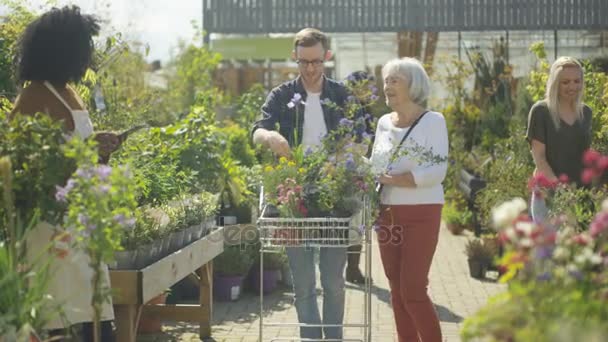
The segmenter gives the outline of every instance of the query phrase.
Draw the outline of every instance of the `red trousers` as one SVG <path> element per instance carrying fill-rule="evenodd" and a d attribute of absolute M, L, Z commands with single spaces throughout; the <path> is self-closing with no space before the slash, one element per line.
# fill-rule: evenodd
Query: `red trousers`
<path fill-rule="evenodd" d="M 441 342 L 442 338 L 439 321 L 436 312 L 427 292 L 428 284 L 428 276 L 437 243 L 441 219 L 442 204 L 424 204 L 422 205 L 382 205 L 380 215 L 377 222 L 377 234 L 383 267 L 390 284 L 392 303 L 399 342 Z"/>

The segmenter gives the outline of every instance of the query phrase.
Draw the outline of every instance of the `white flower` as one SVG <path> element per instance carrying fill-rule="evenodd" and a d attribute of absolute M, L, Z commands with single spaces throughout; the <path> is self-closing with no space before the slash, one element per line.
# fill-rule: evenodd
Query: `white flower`
<path fill-rule="evenodd" d="M 580 254 L 575 257 L 575 262 L 579 264 L 584 264 L 588 262 L 594 264 L 599 264 L 601 261 L 601 257 L 598 256 L 600 255 L 595 254 L 591 248 L 584 248 Z"/>
<path fill-rule="evenodd" d="M 520 215 L 522 211 L 526 210 L 527 206 L 526 202 L 521 198 L 515 198 L 498 206 L 492 209 L 492 215 L 494 227 L 498 229 L 501 229 L 513 224 L 513 221 Z"/>
<path fill-rule="evenodd" d="M 505 230 L 505 234 L 509 241 L 515 241 L 517 238 L 517 234 L 513 228 L 508 228 Z"/>
<path fill-rule="evenodd" d="M 521 247 L 532 247 L 533 243 L 533 241 L 529 238 L 523 238 L 519 243 Z"/>
<path fill-rule="evenodd" d="M 602 263 L 602 258 L 599 254 L 595 253 L 589 258 L 589 259 L 592 264 L 594 265 L 598 265 Z"/>
<path fill-rule="evenodd" d="M 568 272 L 578 272 L 579 270 L 578 266 L 574 264 L 568 264 L 566 268 Z"/>
<path fill-rule="evenodd" d="M 559 246 L 560 247 L 556 247 L 553 254 L 554 258 L 558 260 L 563 260 L 567 259 L 570 255 L 570 254 L 569 250 L 563 247 Z"/>
<path fill-rule="evenodd" d="M 522 232 L 524 235 L 525 236 L 530 236 L 535 227 L 535 225 L 531 222 L 517 222 L 515 226 L 516 231 Z"/>

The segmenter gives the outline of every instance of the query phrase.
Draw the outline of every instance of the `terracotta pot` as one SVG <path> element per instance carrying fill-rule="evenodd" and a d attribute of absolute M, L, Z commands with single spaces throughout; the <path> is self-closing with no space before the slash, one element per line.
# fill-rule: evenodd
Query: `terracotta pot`
<path fill-rule="evenodd" d="M 455 235 L 459 235 L 463 232 L 464 228 L 464 226 L 454 223 L 447 223 L 446 226 L 449 231 L 453 234 Z"/>

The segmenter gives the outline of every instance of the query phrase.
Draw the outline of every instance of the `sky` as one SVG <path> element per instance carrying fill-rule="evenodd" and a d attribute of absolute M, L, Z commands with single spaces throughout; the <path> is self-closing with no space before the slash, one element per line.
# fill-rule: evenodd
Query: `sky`
<path fill-rule="evenodd" d="M 114 31 L 122 32 L 125 38 L 138 40 L 149 45 L 149 53 L 147 59 L 150 61 L 159 59 L 165 62 L 170 58 L 170 52 L 177 44 L 179 39 L 191 40 L 196 32 L 192 27 L 192 20 L 201 27 L 202 7 L 202 0 L 54 0 L 59 7 L 68 4 L 78 5 L 84 13 L 92 13 L 110 22 L 105 22 L 102 34 Z M 22 0 L 38 11 L 41 5 L 45 4 L 47 0 Z M 0 15 L 7 13 L 6 9 L 0 7 Z"/>

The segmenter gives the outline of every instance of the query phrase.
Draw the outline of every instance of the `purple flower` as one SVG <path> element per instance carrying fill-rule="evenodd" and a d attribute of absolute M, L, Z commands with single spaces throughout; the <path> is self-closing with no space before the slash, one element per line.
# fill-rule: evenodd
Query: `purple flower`
<path fill-rule="evenodd" d="M 365 132 L 362 135 L 363 139 L 370 139 L 374 136 L 371 134 L 369 134 Z"/>
<path fill-rule="evenodd" d="M 351 74 L 352 75 L 347 76 L 347 80 L 350 82 L 355 82 L 356 80 L 355 76 Z"/>
<path fill-rule="evenodd" d="M 552 257 L 554 248 L 550 246 L 541 246 L 536 249 L 536 257 L 539 259 L 549 259 Z"/>
<path fill-rule="evenodd" d="M 76 172 L 76 175 L 82 178 L 86 179 L 90 179 L 92 176 L 93 175 L 90 169 L 83 169 L 79 168 Z"/>
<path fill-rule="evenodd" d="M 69 194 L 69 189 L 63 187 L 57 186 L 56 187 L 55 199 L 59 202 L 63 203 L 67 202 L 67 199 L 66 199 L 68 192 Z"/>
<path fill-rule="evenodd" d="M 369 89 L 372 93 L 373 94 L 375 95 L 377 93 L 378 89 L 375 85 L 371 84 L 368 87 Z"/>
<path fill-rule="evenodd" d="M 340 127 L 341 126 L 348 127 L 352 127 L 354 121 L 346 118 L 342 118 L 339 122 Z"/>
<path fill-rule="evenodd" d="M 307 147 L 307 148 L 304 153 L 305 156 L 308 156 L 312 154 L 313 152 L 312 148 L 311 147 Z"/>
<path fill-rule="evenodd" d="M 356 97 L 352 95 L 349 95 L 347 98 L 347 102 L 351 102 L 351 103 L 356 101 Z"/>
<path fill-rule="evenodd" d="M 537 280 L 540 281 L 548 281 L 550 280 L 552 276 L 550 272 L 544 272 L 538 275 L 537 276 Z"/>
<path fill-rule="evenodd" d="M 379 98 L 379 96 L 375 94 L 372 94 L 370 97 L 371 101 L 374 102 L 378 100 Z"/>
<path fill-rule="evenodd" d="M 75 179 L 70 178 L 67 182 L 66 186 L 65 188 L 68 192 L 72 190 L 77 183 Z"/>
<path fill-rule="evenodd" d="M 77 218 L 79 223 L 85 226 L 85 230 L 83 232 L 85 236 L 86 237 L 90 236 L 91 232 L 97 229 L 97 225 L 89 221 L 89 217 L 87 215 L 80 213 L 82 214 L 78 214 L 78 218 Z"/>
<path fill-rule="evenodd" d="M 302 97 L 300 93 L 295 93 L 294 95 L 288 104 L 287 103 L 288 108 L 293 108 L 300 103 L 305 104 L 302 100 Z"/>
<path fill-rule="evenodd" d="M 111 188 L 109 185 L 104 184 L 97 187 L 97 192 L 100 194 L 105 194 L 109 193 L 109 192 Z"/>
<path fill-rule="evenodd" d="M 110 166 L 104 165 L 100 165 L 96 170 L 97 176 L 98 176 L 100 180 L 105 181 L 110 175 L 112 171 L 112 169 Z"/>
<path fill-rule="evenodd" d="M 117 223 L 125 228 L 131 228 L 135 225 L 136 221 L 136 219 L 134 218 L 126 219 L 126 216 L 123 214 L 118 214 L 113 217 L 113 218 Z"/>
<path fill-rule="evenodd" d="M 356 165 L 352 157 L 352 156 L 348 158 L 345 163 L 345 166 L 347 170 L 352 170 L 356 169 Z"/>
<path fill-rule="evenodd" d="M 95 224 L 89 223 L 91 224 L 86 225 L 86 228 L 85 233 L 89 234 L 91 233 L 97 229 L 97 225 Z"/>
<path fill-rule="evenodd" d="M 579 270 L 571 270 L 568 272 L 570 276 L 571 276 L 577 280 L 582 280 L 583 278 L 583 273 Z"/>

